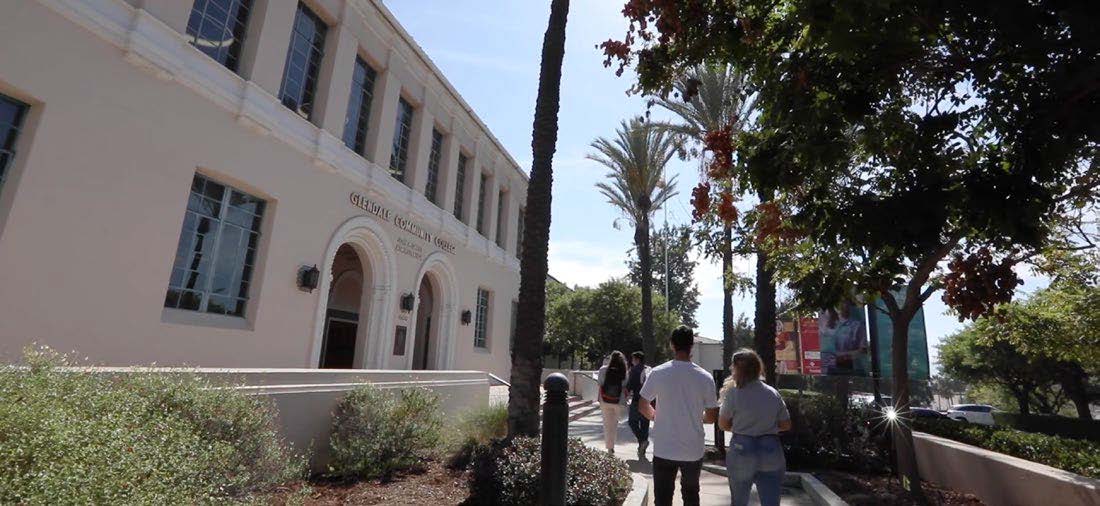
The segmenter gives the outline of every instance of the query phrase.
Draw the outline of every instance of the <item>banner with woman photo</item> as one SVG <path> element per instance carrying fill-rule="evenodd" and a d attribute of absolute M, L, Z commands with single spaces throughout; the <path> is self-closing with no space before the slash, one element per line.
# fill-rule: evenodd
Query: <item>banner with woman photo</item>
<path fill-rule="evenodd" d="M 864 308 L 851 302 L 845 302 L 835 307 L 819 311 L 817 330 L 819 335 L 822 370 L 825 375 L 854 376 L 868 376 L 870 371 L 870 357 L 866 318 Z"/>

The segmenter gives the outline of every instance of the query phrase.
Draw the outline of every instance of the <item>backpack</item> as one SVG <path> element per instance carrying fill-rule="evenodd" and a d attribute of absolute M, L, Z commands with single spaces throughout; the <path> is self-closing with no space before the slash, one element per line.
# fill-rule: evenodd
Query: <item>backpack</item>
<path fill-rule="evenodd" d="M 622 378 L 617 378 L 617 381 L 613 380 L 609 373 L 605 378 L 604 384 L 600 386 L 600 397 L 602 401 L 606 403 L 617 404 L 620 402 L 623 393 L 622 388 Z"/>

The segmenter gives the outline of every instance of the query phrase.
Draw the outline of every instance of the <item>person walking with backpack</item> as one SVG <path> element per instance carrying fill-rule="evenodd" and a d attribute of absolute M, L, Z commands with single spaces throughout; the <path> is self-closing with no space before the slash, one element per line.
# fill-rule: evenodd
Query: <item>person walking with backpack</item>
<path fill-rule="evenodd" d="M 639 393 L 651 369 L 645 365 L 645 354 L 640 351 L 634 351 L 632 355 L 632 365 L 628 373 L 626 385 L 627 395 L 629 397 L 628 424 L 638 443 L 638 459 L 643 459 L 649 443 L 649 420 L 642 416 L 638 407 L 640 400 Z"/>
<path fill-rule="evenodd" d="M 603 419 L 605 446 L 609 453 L 614 454 L 620 415 L 626 403 L 625 387 L 627 372 L 626 362 L 623 354 L 619 351 L 613 351 L 607 364 L 600 368 L 598 372 L 599 392 L 599 403 Z"/>

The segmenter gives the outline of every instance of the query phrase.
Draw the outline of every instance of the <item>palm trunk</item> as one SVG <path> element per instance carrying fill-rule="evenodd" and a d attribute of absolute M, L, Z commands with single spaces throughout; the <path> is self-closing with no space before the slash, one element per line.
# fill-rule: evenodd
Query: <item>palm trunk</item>
<path fill-rule="evenodd" d="M 733 332 L 732 288 L 730 284 L 730 277 L 732 266 L 732 242 L 731 237 L 732 231 L 730 225 L 723 225 L 722 247 L 723 299 L 722 320 L 723 326 L 722 333 L 722 364 L 723 370 L 728 370 L 734 349 Z"/>
<path fill-rule="evenodd" d="M 540 382 L 542 370 L 542 346 L 545 329 L 546 280 L 548 273 L 547 255 L 551 217 L 552 161 L 556 148 L 562 62 L 563 61 L 569 0 L 552 0 L 549 21 L 542 48 L 541 65 L 532 136 L 532 163 L 527 195 L 518 303 L 516 321 L 516 338 L 512 353 L 511 382 L 508 405 L 508 435 L 539 435 L 539 421 Z"/>
<path fill-rule="evenodd" d="M 638 251 L 641 273 L 641 295 L 642 301 L 641 330 L 643 351 L 647 357 L 652 357 L 656 362 L 657 356 L 653 325 L 652 292 L 652 261 L 650 247 L 650 240 L 648 210 L 645 211 L 642 218 L 636 225 L 634 238 L 636 247 Z"/>
<path fill-rule="evenodd" d="M 776 334 L 775 324 L 776 314 L 776 288 L 774 280 L 774 272 L 767 266 L 768 256 L 766 252 L 758 250 L 756 254 L 756 287 L 754 329 L 754 347 L 764 363 L 765 373 L 765 380 L 769 385 L 776 386 L 775 342 Z"/>

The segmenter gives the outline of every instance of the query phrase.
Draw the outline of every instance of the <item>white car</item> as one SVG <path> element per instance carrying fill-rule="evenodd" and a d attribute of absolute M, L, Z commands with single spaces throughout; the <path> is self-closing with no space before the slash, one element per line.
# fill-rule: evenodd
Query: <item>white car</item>
<path fill-rule="evenodd" d="M 959 421 L 991 426 L 995 424 L 993 414 L 994 408 L 988 405 L 972 404 L 959 404 L 951 407 L 945 414 L 950 418 Z"/>

